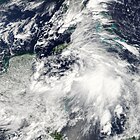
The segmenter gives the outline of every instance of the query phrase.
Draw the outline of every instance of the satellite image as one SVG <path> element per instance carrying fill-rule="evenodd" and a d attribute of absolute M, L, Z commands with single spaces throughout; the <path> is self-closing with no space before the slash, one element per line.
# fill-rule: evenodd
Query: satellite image
<path fill-rule="evenodd" d="M 0 140 L 140 140 L 140 0 L 0 0 Z"/>

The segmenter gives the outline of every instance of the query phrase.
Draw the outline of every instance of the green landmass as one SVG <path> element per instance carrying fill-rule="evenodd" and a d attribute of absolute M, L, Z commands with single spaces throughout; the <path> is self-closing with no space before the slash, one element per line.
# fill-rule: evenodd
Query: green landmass
<path fill-rule="evenodd" d="M 140 140 L 140 136 L 138 137 L 133 136 L 133 137 L 125 139 L 126 140 Z M 124 139 L 123 138 L 123 140 L 124 140 Z"/>
<path fill-rule="evenodd" d="M 66 44 L 62 44 L 57 46 L 53 49 L 53 53 L 56 54 L 60 53 L 66 48 L 67 48 L 68 45 Z"/>
<path fill-rule="evenodd" d="M 55 139 L 53 140 L 63 140 L 63 138 L 62 134 L 58 133 L 60 132 L 55 131 L 55 132 L 50 134 L 51 137 Z"/>

